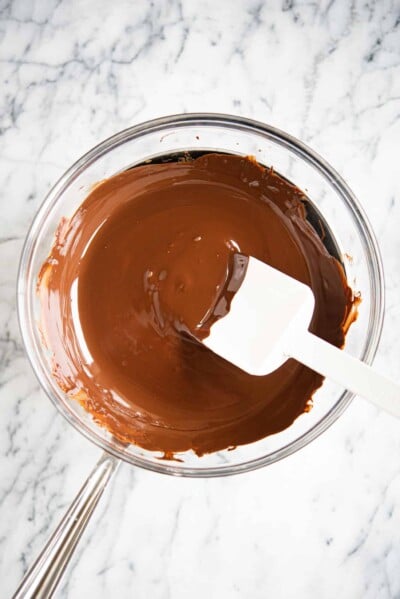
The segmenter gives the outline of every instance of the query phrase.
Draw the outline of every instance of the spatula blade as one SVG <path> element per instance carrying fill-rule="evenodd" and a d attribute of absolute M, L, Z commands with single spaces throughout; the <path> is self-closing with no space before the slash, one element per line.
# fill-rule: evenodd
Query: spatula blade
<path fill-rule="evenodd" d="M 203 343 L 214 352 L 252 375 L 266 375 L 281 366 L 288 358 L 285 352 L 290 337 L 308 329 L 313 314 L 315 301 L 311 288 L 251 256 L 248 261 L 247 269 L 242 283 L 232 300 L 229 313 L 214 323 L 211 327 L 209 336 L 203 339 Z"/>

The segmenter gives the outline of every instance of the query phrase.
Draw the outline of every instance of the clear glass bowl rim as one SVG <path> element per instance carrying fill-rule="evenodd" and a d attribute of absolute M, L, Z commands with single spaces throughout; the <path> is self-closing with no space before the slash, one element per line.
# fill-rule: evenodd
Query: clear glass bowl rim
<path fill-rule="evenodd" d="M 131 464 L 153 471 L 176 476 L 201 477 L 225 476 L 250 471 L 278 461 L 294 453 L 315 439 L 335 422 L 352 401 L 354 394 L 346 390 L 327 414 L 309 430 L 294 441 L 271 453 L 240 463 L 209 467 L 183 465 L 166 463 L 161 460 L 156 462 L 126 453 L 122 444 L 102 437 L 86 426 L 73 411 L 65 407 L 59 400 L 55 391 L 57 385 L 35 349 L 31 333 L 32 319 L 29 308 L 27 281 L 30 262 L 38 232 L 63 192 L 77 176 L 99 157 L 128 140 L 132 140 L 148 133 L 161 132 L 171 127 L 204 126 L 216 126 L 249 132 L 268 139 L 291 151 L 316 169 L 335 189 L 344 201 L 352 216 L 370 259 L 368 266 L 373 288 L 373 310 L 375 315 L 362 359 L 366 364 L 371 364 L 377 350 L 383 326 L 384 308 L 384 280 L 382 262 L 376 238 L 365 214 L 356 197 L 342 178 L 323 158 L 301 141 L 281 130 L 255 120 L 226 114 L 210 113 L 184 113 L 150 120 L 120 131 L 95 146 L 74 163 L 60 178 L 48 193 L 36 214 L 27 234 L 21 255 L 17 280 L 17 305 L 20 330 L 27 355 L 39 383 L 57 409 L 71 425 L 93 443 L 115 456 Z"/>

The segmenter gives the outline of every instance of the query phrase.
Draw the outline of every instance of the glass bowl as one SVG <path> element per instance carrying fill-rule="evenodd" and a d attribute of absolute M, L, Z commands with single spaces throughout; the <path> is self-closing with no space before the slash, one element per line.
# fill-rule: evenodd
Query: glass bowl
<path fill-rule="evenodd" d="M 28 356 L 39 382 L 59 411 L 73 426 L 90 440 L 108 452 L 132 464 L 158 472 L 181 476 L 205 477 L 245 472 L 277 461 L 300 449 L 328 428 L 350 403 L 354 395 L 328 380 L 314 395 L 314 406 L 311 412 L 303 414 L 285 431 L 247 445 L 199 457 L 192 452 L 179 453 L 180 462 L 161 459 L 161 454 L 147 451 L 137 446 L 120 444 L 106 429 L 99 427 L 79 404 L 60 389 L 52 377 L 51 356 L 42 343 L 38 324 L 40 309 L 36 288 L 38 273 L 50 250 L 57 225 L 62 217 L 70 217 L 82 202 L 94 184 L 134 165 L 170 152 L 195 151 L 219 151 L 242 155 L 253 155 L 262 164 L 270 166 L 304 190 L 333 233 L 337 249 L 345 267 L 349 284 L 362 298 L 357 321 L 352 325 L 346 339 L 346 351 L 367 363 L 371 363 L 377 349 L 383 321 L 384 295 L 383 273 L 378 247 L 370 226 L 356 198 L 341 177 L 319 156 L 304 144 L 287 134 L 270 126 L 245 118 L 216 114 L 182 114 L 153 120 L 127 129 L 102 142 L 77 161 L 60 179 L 49 193 L 38 212 L 28 233 L 22 254 L 18 278 L 18 308 L 21 331 Z"/>

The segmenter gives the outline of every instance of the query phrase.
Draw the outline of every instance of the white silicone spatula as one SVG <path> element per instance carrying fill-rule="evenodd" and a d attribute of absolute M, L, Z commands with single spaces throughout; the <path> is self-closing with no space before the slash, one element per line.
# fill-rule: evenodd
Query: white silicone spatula
<path fill-rule="evenodd" d="M 253 375 L 265 375 L 275 370 L 291 357 L 306 365 L 324 376 L 333 380 L 396 416 L 400 418 L 400 385 L 379 374 L 367 365 L 318 337 L 308 331 L 314 308 L 314 297 L 311 288 L 250 256 L 243 281 L 234 296 L 228 314 L 218 320 L 211 326 L 209 336 L 201 341 L 210 349 L 243 370 Z"/>

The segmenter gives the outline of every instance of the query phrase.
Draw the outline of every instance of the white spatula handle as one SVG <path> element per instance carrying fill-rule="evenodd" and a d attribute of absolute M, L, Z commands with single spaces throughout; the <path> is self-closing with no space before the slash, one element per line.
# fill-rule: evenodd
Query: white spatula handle
<path fill-rule="evenodd" d="M 400 385 L 380 374 L 364 363 L 309 332 L 305 332 L 302 336 L 298 335 L 293 341 L 293 345 L 288 346 L 286 354 L 311 368 L 324 376 L 333 380 L 366 399 L 395 416 L 400 418 Z"/>

